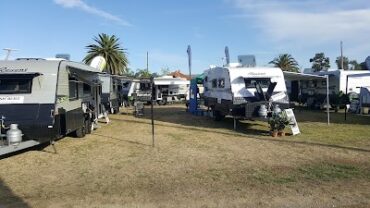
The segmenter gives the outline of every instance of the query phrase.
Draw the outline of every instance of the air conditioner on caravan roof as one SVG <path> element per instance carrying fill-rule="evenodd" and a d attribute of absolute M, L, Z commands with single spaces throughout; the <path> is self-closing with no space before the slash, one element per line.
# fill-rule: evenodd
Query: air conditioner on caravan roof
<path fill-rule="evenodd" d="M 238 58 L 238 62 L 244 67 L 255 67 L 256 65 L 256 60 L 254 55 L 239 55 Z"/>

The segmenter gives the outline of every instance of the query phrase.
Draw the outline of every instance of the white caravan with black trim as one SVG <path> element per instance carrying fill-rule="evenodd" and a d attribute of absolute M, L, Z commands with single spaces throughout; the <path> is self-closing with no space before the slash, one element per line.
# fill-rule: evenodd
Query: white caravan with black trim
<path fill-rule="evenodd" d="M 250 118 L 258 116 L 258 111 L 261 104 L 265 104 L 271 101 L 274 104 L 278 104 L 283 109 L 289 107 L 289 100 L 287 95 L 285 82 L 282 70 L 279 68 L 255 67 L 245 67 L 238 63 L 239 64 L 230 64 L 224 67 L 214 67 L 205 71 L 204 82 L 204 97 L 205 105 L 211 109 L 215 120 L 220 120 L 227 115 L 231 115 L 235 117 Z"/>
<path fill-rule="evenodd" d="M 171 76 L 161 76 L 163 77 L 158 77 L 154 78 L 155 95 L 156 95 L 155 99 L 160 105 L 164 105 L 169 101 L 174 101 L 185 100 L 189 90 L 190 82 L 188 80 L 180 78 L 175 78 Z"/>
<path fill-rule="evenodd" d="M 1 130 L 0 155 L 5 154 L 39 144 L 52 141 L 70 133 L 74 133 L 78 137 L 82 137 L 92 129 L 92 121 L 99 116 L 100 106 L 101 85 L 96 75 L 100 71 L 84 64 L 63 60 L 27 59 L 19 59 L 11 61 L 0 61 L 0 106 Z M 22 133 L 19 133 L 14 140 L 14 134 L 8 129 L 11 124 L 17 124 Z"/>

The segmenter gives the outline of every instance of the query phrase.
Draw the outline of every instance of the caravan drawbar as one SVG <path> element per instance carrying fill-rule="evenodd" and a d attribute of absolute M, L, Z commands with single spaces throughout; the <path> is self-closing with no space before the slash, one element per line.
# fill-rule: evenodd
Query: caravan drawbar
<path fill-rule="evenodd" d="M 98 117 L 101 112 L 100 95 L 101 97 L 101 83 L 96 75 L 100 72 L 98 69 L 79 63 L 63 60 L 27 59 L 19 59 L 10 61 L 0 61 L 0 118 L 1 122 L 0 155 L 2 155 L 13 152 L 39 144 L 49 142 L 62 137 L 73 132 L 78 137 L 82 137 L 91 131 L 94 120 Z"/>

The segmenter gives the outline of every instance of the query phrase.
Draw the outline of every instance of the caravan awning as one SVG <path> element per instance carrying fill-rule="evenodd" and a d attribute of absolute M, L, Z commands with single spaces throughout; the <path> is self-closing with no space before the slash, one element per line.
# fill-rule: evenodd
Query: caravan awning
<path fill-rule="evenodd" d="M 319 75 L 307 74 L 294 72 L 290 72 L 284 71 L 283 74 L 284 74 L 284 78 L 287 80 L 293 81 L 306 80 L 325 79 L 326 79 L 326 76 Z"/>
<path fill-rule="evenodd" d="M 294 72 L 291 72 L 283 71 L 284 77 L 285 80 L 292 81 L 297 81 L 320 80 L 326 80 L 326 98 L 327 102 L 326 106 L 327 116 L 327 120 L 328 126 L 330 123 L 330 116 L 329 107 L 330 103 L 329 92 L 329 76 L 327 75 L 320 75 L 306 74 Z"/>
<path fill-rule="evenodd" d="M 70 73 L 71 76 L 75 77 L 75 78 L 84 82 L 92 86 L 96 85 L 100 85 L 102 83 L 98 78 L 98 73 L 92 71 L 88 71 L 77 68 L 68 67 L 68 69 Z"/>

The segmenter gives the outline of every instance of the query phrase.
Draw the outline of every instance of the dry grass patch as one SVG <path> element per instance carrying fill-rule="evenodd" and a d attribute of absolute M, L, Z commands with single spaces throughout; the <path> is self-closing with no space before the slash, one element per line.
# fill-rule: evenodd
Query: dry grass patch
<path fill-rule="evenodd" d="M 17 205 L 21 203 L 35 207 L 253 207 L 316 207 L 361 205 L 368 205 L 370 201 L 369 153 L 304 144 L 274 141 L 270 139 L 252 139 L 242 133 L 232 131 L 229 123 L 214 123 L 211 119 L 187 115 L 183 107 L 174 106 L 156 108 L 156 148 L 151 148 L 151 134 L 150 121 L 146 118 L 134 118 L 129 114 L 111 115 L 112 124 L 102 124 L 100 129 L 83 139 L 65 138 L 56 143 L 58 154 L 53 154 L 50 146 L 41 151 L 30 151 L 1 160 L 0 176 L 3 186 L 0 186 L 0 205 Z"/>

